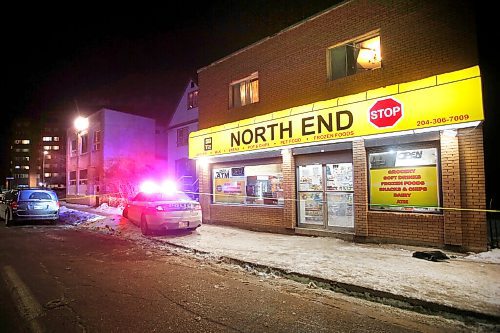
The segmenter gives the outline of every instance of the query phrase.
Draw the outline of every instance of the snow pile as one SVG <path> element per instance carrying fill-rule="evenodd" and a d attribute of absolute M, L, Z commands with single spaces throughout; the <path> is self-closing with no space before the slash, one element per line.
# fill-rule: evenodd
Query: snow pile
<path fill-rule="evenodd" d="M 469 255 L 464 258 L 465 259 L 473 261 L 477 261 L 486 263 L 499 264 L 500 264 L 500 249 L 492 249 L 492 250 L 485 252 L 474 254 Z"/>
<path fill-rule="evenodd" d="M 104 212 L 110 214 L 114 214 L 121 215 L 123 211 L 124 207 L 124 206 L 113 207 L 108 205 L 107 203 L 103 203 L 98 207 L 94 209 L 99 212 Z"/>
<path fill-rule="evenodd" d="M 76 225 L 84 223 L 92 222 L 101 220 L 106 217 L 99 215 L 76 210 L 68 208 L 64 206 L 61 206 L 59 216 L 59 224 L 63 224 Z"/>

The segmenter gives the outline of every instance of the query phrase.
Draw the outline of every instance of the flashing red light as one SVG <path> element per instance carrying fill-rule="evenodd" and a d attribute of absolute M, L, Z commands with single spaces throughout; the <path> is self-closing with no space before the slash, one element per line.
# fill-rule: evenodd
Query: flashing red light
<path fill-rule="evenodd" d="M 10 207 L 14 210 L 16 210 L 18 207 L 18 203 L 16 201 L 12 201 L 10 204 Z"/>
<path fill-rule="evenodd" d="M 158 186 L 155 182 L 148 180 L 146 181 L 144 181 L 140 186 L 140 190 L 141 192 L 150 193 L 154 193 L 159 191 L 159 187 Z"/>
<path fill-rule="evenodd" d="M 161 185 L 161 186 L 154 182 L 150 180 L 148 180 L 143 182 L 140 186 L 140 190 L 141 192 L 150 193 L 156 193 L 160 192 L 164 193 L 168 195 L 171 195 L 177 192 L 177 186 L 175 182 L 171 180 L 165 180 Z"/>
<path fill-rule="evenodd" d="M 168 180 L 164 180 L 161 187 L 162 192 L 168 195 L 171 195 L 177 192 L 177 186 L 175 182 L 167 179 Z"/>

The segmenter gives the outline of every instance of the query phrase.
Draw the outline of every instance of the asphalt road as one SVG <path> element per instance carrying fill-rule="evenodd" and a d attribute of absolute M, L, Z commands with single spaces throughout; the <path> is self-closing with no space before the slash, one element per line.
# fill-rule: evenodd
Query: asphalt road
<path fill-rule="evenodd" d="M 0 331 L 7 332 L 250 332 L 470 332 L 471 328 L 459 321 L 407 311 L 327 291 L 284 279 L 254 274 L 241 268 L 165 247 L 160 248 L 119 238 L 63 226 L 18 226 L 6 228 L 2 223 L 0 232 Z"/>

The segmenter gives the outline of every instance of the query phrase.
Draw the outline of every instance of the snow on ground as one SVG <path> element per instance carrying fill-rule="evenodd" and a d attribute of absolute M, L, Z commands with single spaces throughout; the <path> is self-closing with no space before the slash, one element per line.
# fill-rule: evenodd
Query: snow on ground
<path fill-rule="evenodd" d="M 148 237 L 142 236 L 139 228 L 121 216 L 123 208 L 104 205 L 96 208 L 69 204 L 61 209 L 61 223 L 66 223 L 78 227 L 126 238 L 138 242 L 146 247 L 171 244 L 211 254 L 206 258 L 227 257 L 262 265 L 345 283 L 352 284 L 414 298 L 422 299 L 465 309 L 488 313 L 500 314 L 500 249 L 479 253 L 464 254 L 445 252 L 451 259 L 444 262 L 432 262 L 411 257 L 414 251 L 427 249 L 391 244 L 359 244 L 328 237 L 309 237 L 256 232 L 234 228 L 214 225 L 204 225 L 194 232 L 182 234 L 171 234 Z"/>
<path fill-rule="evenodd" d="M 61 214 L 60 216 L 61 224 L 79 225 L 85 222 L 95 228 L 99 227 L 103 228 L 112 227 L 117 230 L 124 231 L 126 225 L 121 225 L 118 223 L 124 207 L 114 207 L 108 206 L 105 202 L 98 207 L 92 208 L 86 205 L 70 204 L 66 204 L 66 206 L 61 206 Z M 500 249 L 493 249 L 488 251 L 479 253 L 471 253 L 465 256 L 460 256 L 462 260 L 467 260 L 486 263 L 500 264 Z M 388 251 L 392 248 L 399 248 L 402 252 L 411 248 L 397 245 L 388 245 L 384 247 L 383 246 L 381 255 L 383 255 L 384 248 Z M 97 213 L 113 214 L 118 216 L 114 219 L 110 219 L 105 216 L 96 214 Z M 133 230 L 137 228 L 129 223 L 128 223 Z M 221 238 L 217 237 L 214 241 L 219 242 Z M 80 210 L 85 210 L 95 212 L 95 213 L 86 212 Z M 377 247 L 377 251 L 382 248 Z M 85 225 L 81 225 L 82 227 L 86 227 Z M 344 241 L 338 241 L 342 243 Z"/>
<path fill-rule="evenodd" d="M 500 249 L 492 249 L 492 250 L 475 254 L 471 254 L 465 257 L 465 259 L 473 261 L 475 261 L 487 263 L 500 264 Z"/>
<path fill-rule="evenodd" d="M 76 225 L 84 223 L 92 222 L 104 219 L 104 216 L 68 208 L 64 206 L 60 206 L 60 216 L 58 224 L 72 225 Z"/>

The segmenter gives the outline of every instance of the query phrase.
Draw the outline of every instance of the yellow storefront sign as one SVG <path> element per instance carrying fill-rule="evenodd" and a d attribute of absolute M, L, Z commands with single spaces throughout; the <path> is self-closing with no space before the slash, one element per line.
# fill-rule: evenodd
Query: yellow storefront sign
<path fill-rule="evenodd" d="M 215 156 L 264 149 L 270 149 L 295 145 L 302 145 L 330 141 L 350 139 L 356 137 L 465 123 L 484 120 L 479 68 L 476 66 L 463 70 L 435 76 L 421 80 L 393 85 L 350 96 L 346 96 L 279 111 L 264 115 L 206 129 L 191 133 L 189 140 L 189 157 Z"/>
<path fill-rule="evenodd" d="M 438 185 L 437 166 L 408 167 L 383 168 L 370 170 L 370 201 L 371 209 L 407 210 L 407 208 L 433 210 L 437 211 L 439 206 L 438 193 Z"/>

